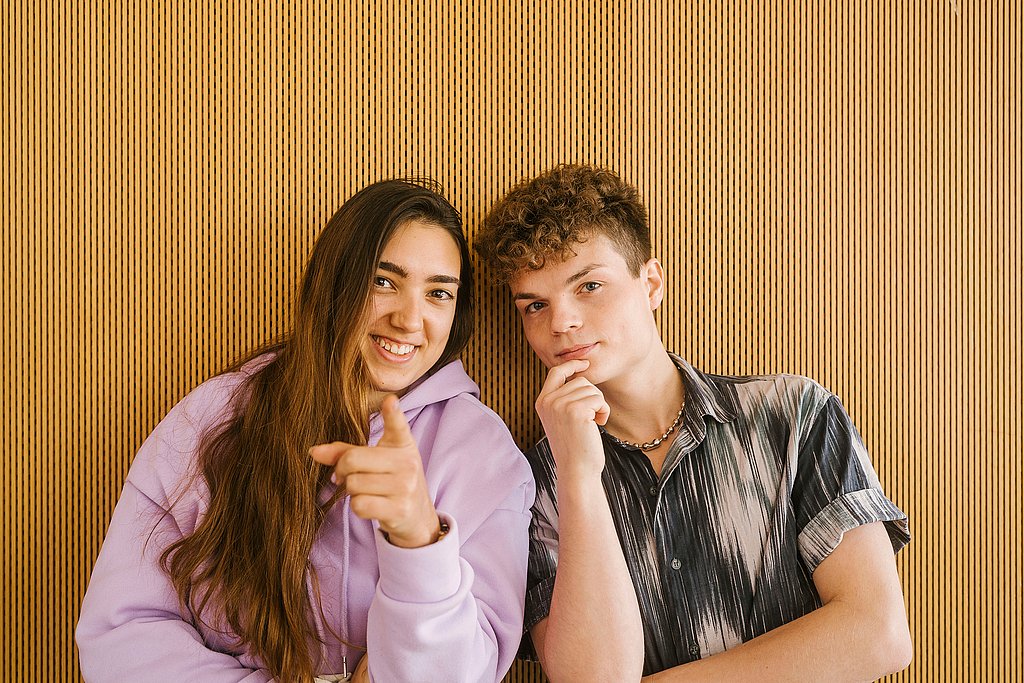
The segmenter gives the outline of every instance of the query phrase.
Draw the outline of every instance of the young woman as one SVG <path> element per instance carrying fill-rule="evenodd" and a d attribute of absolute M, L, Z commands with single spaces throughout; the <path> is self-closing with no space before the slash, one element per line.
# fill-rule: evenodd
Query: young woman
<path fill-rule="evenodd" d="M 478 401 L 479 390 L 457 361 L 472 328 L 471 271 L 459 213 L 435 192 L 411 181 L 383 181 L 357 192 L 332 218 L 315 245 L 301 284 L 292 331 L 284 341 L 255 353 L 233 370 L 205 382 L 174 407 L 142 446 L 133 463 L 89 584 L 76 634 L 83 676 L 89 681 L 289 681 L 332 680 L 358 662 L 357 681 L 499 681 L 510 666 L 522 633 L 529 516 L 534 493 L 531 472 L 501 420 Z"/>

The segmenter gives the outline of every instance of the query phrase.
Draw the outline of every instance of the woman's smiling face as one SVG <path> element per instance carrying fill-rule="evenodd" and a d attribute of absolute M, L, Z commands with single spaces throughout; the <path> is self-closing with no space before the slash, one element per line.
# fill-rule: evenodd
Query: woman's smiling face
<path fill-rule="evenodd" d="M 371 405 L 377 407 L 386 393 L 402 394 L 437 362 L 446 347 L 454 320 L 460 283 L 461 257 L 456 241 L 441 227 L 418 220 L 412 220 L 399 227 L 384 247 L 371 284 L 370 320 L 367 335 L 363 342 L 363 354 L 372 383 Z"/>

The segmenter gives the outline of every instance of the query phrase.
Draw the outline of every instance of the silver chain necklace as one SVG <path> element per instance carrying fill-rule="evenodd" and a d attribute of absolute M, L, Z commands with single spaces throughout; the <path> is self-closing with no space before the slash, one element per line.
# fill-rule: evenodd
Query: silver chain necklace
<path fill-rule="evenodd" d="M 657 447 L 676 430 L 682 418 L 686 403 L 685 396 L 683 402 L 676 416 L 672 423 L 662 435 L 652 441 L 641 443 L 636 443 L 621 439 L 606 431 L 609 437 L 618 444 L 640 450 L 645 452 L 653 449 Z"/>

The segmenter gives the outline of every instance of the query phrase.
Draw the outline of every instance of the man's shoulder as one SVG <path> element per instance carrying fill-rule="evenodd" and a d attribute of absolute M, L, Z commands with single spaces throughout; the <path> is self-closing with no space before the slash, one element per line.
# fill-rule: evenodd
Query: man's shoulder
<path fill-rule="evenodd" d="M 556 483 L 557 474 L 548 440 L 545 435 L 532 447 L 525 451 L 524 455 L 532 470 L 539 495 L 542 491 L 554 492 Z"/>
<path fill-rule="evenodd" d="M 821 387 L 821 385 L 811 378 L 799 374 L 783 373 L 738 375 L 722 374 L 695 370 L 698 374 L 712 383 L 719 386 L 731 386 L 756 388 L 761 387 Z"/>
<path fill-rule="evenodd" d="M 539 469 L 544 473 L 551 473 L 547 476 L 554 477 L 554 462 L 547 436 L 543 436 L 535 445 L 524 452 L 525 457 L 533 469 L 536 477 Z"/>
<path fill-rule="evenodd" d="M 700 376 L 705 380 L 710 390 L 721 398 L 733 404 L 739 413 L 747 413 L 769 409 L 776 409 L 795 412 L 816 411 L 834 395 L 817 381 L 803 375 L 784 373 L 752 375 L 729 375 L 700 372 Z"/>
<path fill-rule="evenodd" d="M 543 459 L 550 459 L 552 456 L 547 436 L 545 435 L 530 448 L 524 452 L 528 459 L 540 458 Z"/>

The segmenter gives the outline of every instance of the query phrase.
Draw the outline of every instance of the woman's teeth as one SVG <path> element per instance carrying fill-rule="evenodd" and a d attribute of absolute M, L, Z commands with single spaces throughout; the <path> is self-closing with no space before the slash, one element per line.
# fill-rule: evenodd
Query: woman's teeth
<path fill-rule="evenodd" d="M 407 355 L 414 350 L 415 346 L 411 344 L 399 344 L 383 338 L 374 336 L 373 338 L 377 344 L 389 352 L 398 355 Z"/>

